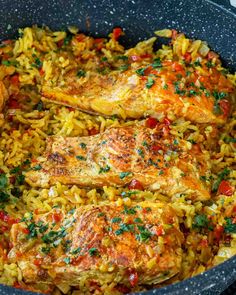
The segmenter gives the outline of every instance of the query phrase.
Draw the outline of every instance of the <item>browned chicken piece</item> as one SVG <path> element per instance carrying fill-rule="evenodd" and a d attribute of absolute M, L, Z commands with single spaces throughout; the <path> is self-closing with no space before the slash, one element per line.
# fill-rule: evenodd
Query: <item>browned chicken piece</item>
<path fill-rule="evenodd" d="M 123 118 L 139 118 L 150 115 L 161 115 L 169 113 L 173 113 L 179 117 L 184 117 L 191 121 L 199 123 L 225 123 L 230 110 L 230 103 L 226 98 L 230 96 L 234 89 L 233 85 L 221 74 L 215 72 L 210 76 L 202 77 L 201 72 L 197 74 L 197 70 L 191 72 L 190 79 L 187 75 L 182 66 L 178 65 L 183 70 L 175 71 L 176 64 L 169 61 L 169 64 L 158 69 L 153 69 L 152 66 L 140 68 L 138 73 L 133 68 L 124 72 L 112 71 L 108 74 L 104 75 L 92 72 L 85 78 L 78 78 L 75 72 L 67 73 L 67 76 L 63 77 L 63 83 L 56 85 L 52 85 L 48 82 L 45 82 L 42 88 L 42 94 L 45 100 L 60 104 L 69 106 L 80 109 L 87 112 L 100 114 L 108 116 L 116 115 Z M 220 93 L 215 90 L 219 85 L 223 89 Z M 175 77 L 184 77 L 181 81 Z M 205 78 L 204 83 L 200 82 Z M 199 85 L 200 89 L 195 85 Z"/>
<path fill-rule="evenodd" d="M 11 231 L 11 238 L 12 248 L 8 255 L 10 261 L 18 264 L 22 272 L 24 283 L 32 283 L 53 284 L 64 290 L 68 290 L 68 286 L 76 286 L 85 281 L 89 284 L 95 283 L 101 285 L 113 282 L 124 285 L 128 287 L 138 285 L 159 283 L 172 277 L 180 271 L 182 256 L 181 244 L 183 240 L 182 234 L 179 229 L 177 216 L 170 206 L 163 203 L 140 202 L 128 207 L 114 203 L 97 206 L 84 206 L 65 213 L 58 209 L 53 209 L 50 213 L 31 216 L 23 222 L 13 225 Z"/>
<path fill-rule="evenodd" d="M 208 169 L 208 164 L 206 160 L 206 155 L 200 150 L 191 149 L 191 144 L 184 140 L 178 141 L 170 134 L 165 133 L 161 123 L 154 129 L 148 128 L 144 126 L 129 126 L 112 128 L 108 129 L 103 133 L 97 135 L 84 137 L 49 137 L 47 140 L 47 148 L 43 158 L 26 173 L 26 180 L 31 186 L 42 187 L 48 187 L 58 181 L 63 184 L 75 184 L 85 187 L 93 187 L 97 188 L 110 185 L 135 187 L 133 182 L 138 182 L 142 188 L 153 191 L 158 190 L 163 193 L 172 196 L 175 194 L 187 194 L 191 199 L 206 200 L 210 198 L 209 189 L 204 181 L 200 181 L 200 176 L 205 175 Z"/>

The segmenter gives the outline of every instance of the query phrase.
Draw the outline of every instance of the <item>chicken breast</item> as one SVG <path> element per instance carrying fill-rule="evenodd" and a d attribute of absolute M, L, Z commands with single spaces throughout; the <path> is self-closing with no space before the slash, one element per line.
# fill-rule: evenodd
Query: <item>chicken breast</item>
<path fill-rule="evenodd" d="M 92 206 L 84 206 L 66 213 L 57 208 L 46 214 L 31 215 L 22 222 L 13 225 L 11 231 L 11 238 L 12 248 L 8 255 L 11 262 L 17 263 L 21 270 L 24 282 L 31 283 L 53 284 L 65 290 L 66 286 L 75 286 L 86 281 L 87 285 L 96 283 L 100 285 L 113 282 L 129 286 L 133 286 L 141 284 L 152 284 L 164 281 L 174 276 L 180 271 L 182 256 L 181 244 L 183 240 L 182 233 L 180 232 L 176 215 L 171 207 L 162 203 L 143 202 L 134 204 L 129 207 L 112 203 L 108 205 Z"/>
<path fill-rule="evenodd" d="M 205 154 L 202 153 L 201 150 L 191 149 L 191 144 L 184 140 L 178 141 L 164 129 L 163 124 L 159 124 L 155 129 L 148 128 L 144 126 L 129 126 L 112 128 L 108 129 L 103 133 L 97 135 L 84 137 L 49 137 L 47 140 L 47 148 L 44 156 L 40 158 L 38 164 L 34 163 L 30 170 L 25 174 L 26 180 L 31 186 L 42 187 L 48 187 L 58 181 L 64 184 L 75 184 L 85 187 L 99 188 L 108 185 L 136 187 L 134 183 L 138 183 L 141 188 L 153 191 L 157 190 L 171 196 L 175 194 L 185 194 L 193 199 L 206 200 L 210 198 L 209 189 L 205 182 L 200 180 L 200 176 L 205 175 L 208 170 L 208 165 Z"/>
<path fill-rule="evenodd" d="M 44 100 L 73 107 L 91 113 L 101 114 L 107 116 L 117 115 L 122 118 L 139 118 L 150 115 L 161 115 L 169 113 L 173 113 L 178 117 L 184 117 L 192 122 L 203 123 L 225 123 L 230 109 L 229 102 L 226 98 L 234 91 L 233 86 L 222 74 L 213 70 L 212 75 L 208 76 L 202 77 L 202 72 L 192 71 L 184 71 L 182 65 L 177 65 L 183 69 L 175 73 L 172 66 L 176 64 L 169 61 L 166 66 L 155 69 L 151 65 L 140 68 L 129 69 L 123 72 L 117 71 L 112 71 L 108 74 L 103 75 L 93 72 L 89 73 L 85 78 L 78 78 L 75 72 L 67 73 L 62 82 L 53 85 L 49 82 L 45 82 L 42 88 L 42 93 Z M 220 92 L 216 91 L 220 85 L 223 90 Z M 204 78 L 204 83 L 200 82 Z"/>

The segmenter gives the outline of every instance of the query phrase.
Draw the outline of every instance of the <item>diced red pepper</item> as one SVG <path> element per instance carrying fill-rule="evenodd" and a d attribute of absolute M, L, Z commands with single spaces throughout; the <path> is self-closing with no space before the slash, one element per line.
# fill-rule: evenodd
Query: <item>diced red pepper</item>
<path fill-rule="evenodd" d="M 42 263 L 42 259 L 40 258 L 36 259 L 35 259 L 33 263 L 35 264 L 33 265 L 40 266 Z"/>
<path fill-rule="evenodd" d="M 163 235 L 165 232 L 162 225 L 160 225 L 156 227 L 155 228 L 154 230 L 156 235 L 159 236 Z"/>
<path fill-rule="evenodd" d="M 177 72 L 180 71 L 184 70 L 183 69 L 183 66 L 177 62 L 174 62 L 172 65 L 172 69 Z"/>
<path fill-rule="evenodd" d="M 83 41 L 84 40 L 86 36 L 83 34 L 77 34 L 75 37 L 75 39 L 79 42 Z"/>
<path fill-rule="evenodd" d="M 132 287 L 136 286 L 138 282 L 138 275 L 136 271 L 132 271 L 129 275 L 129 281 Z"/>
<path fill-rule="evenodd" d="M 188 51 L 186 54 L 185 52 L 184 58 L 185 62 L 190 63 L 191 61 L 191 55 Z"/>
<path fill-rule="evenodd" d="M 223 113 L 224 118 L 225 117 L 228 117 L 230 110 L 230 104 L 228 100 L 222 99 L 224 100 L 220 100 L 219 103 L 221 109 Z"/>
<path fill-rule="evenodd" d="M 159 145 L 152 145 L 151 148 L 152 151 L 158 151 L 162 149 L 163 148 Z"/>
<path fill-rule="evenodd" d="M 25 228 L 22 228 L 22 232 L 25 234 L 29 234 L 30 233 L 29 229 Z"/>
<path fill-rule="evenodd" d="M 144 59 L 147 58 L 152 58 L 152 54 L 151 54 L 145 53 L 147 54 L 143 54 L 139 56 Z"/>
<path fill-rule="evenodd" d="M 10 80 L 13 85 L 18 86 L 19 86 L 19 76 L 20 75 L 16 74 L 12 76 L 11 76 Z"/>
<path fill-rule="evenodd" d="M 8 103 L 8 108 L 11 109 L 20 109 L 21 108 L 17 100 L 15 99 L 10 99 Z"/>
<path fill-rule="evenodd" d="M 54 213 L 52 217 L 53 217 L 54 222 L 56 222 L 56 223 L 61 221 L 62 217 L 61 213 Z"/>
<path fill-rule="evenodd" d="M 121 36 L 123 32 L 121 28 L 117 27 L 119 28 L 114 28 L 113 31 L 113 36 L 116 41 L 120 36 Z"/>
<path fill-rule="evenodd" d="M 18 288 L 18 289 L 22 288 L 20 284 L 18 282 L 14 282 L 13 286 L 14 288 Z"/>
<path fill-rule="evenodd" d="M 1 226 L 1 231 L 4 232 L 8 231 L 8 227 L 6 226 Z"/>
<path fill-rule="evenodd" d="M 218 58 L 218 54 L 214 53 L 216 52 L 210 51 L 209 52 L 207 56 L 208 60 L 210 60 L 214 58 Z"/>
<path fill-rule="evenodd" d="M 143 190 L 144 188 L 141 182 L 135 179 L 133 179 L 130 183 L 128 187 L 131 191 L 131 189 Z"/>
<path fill-rule="evenodd" d="M 39 71 L 40 76 L 43 76 L 45 72 L 44 72 L 43 68 L 40 68 Z"/>
<path fill-rule="evenodd" d="M 95 128 L 94 127 L 88 131 L 89 135 L 95 135 L 99 133 L 99 131 Z"/>
<path fill-rule="evenodd" d="M 62 40 L 61 40 L 57 42 L 57 46 L 60 48 L 63 46 L 64 40 L 63 38 Z"/>
<path fill-rule="evenodd" d="M 229 196 L 233 195 L 233 190 L 234 192 L 233 188 L 228 181 L 224 180 L 222 180 L 219 186 L 218 190 L 219 194 L 223 194 L 224 195 Z"/>
<path fill-rule="evenodd" d="M 221 225 L 217 225 L 215 228 L 213 234 L 214 232 L 214 236 L 217 242 L 219 242 L 221 238 L 224 231 L 224 227 Z"/>
<path fill-rule="evenodd" d="M 202 239 L 200 243 L 200 246 L 203 247 L 207 247 L 208 245 L 208 240 L 206 239 Z"/>
<path fill-rule="evenodd" d="M 158 120 L 156 118 L 150 117 L 146 120 L 146 127 L 153 129 L 158 125 Z"/>
<path fill-rule="evenodd" d="M 7 40 L 2 41 L 2 43 L 6 44 L 7 45 L 12 43 L 12 40 L 9 39 Z"/>

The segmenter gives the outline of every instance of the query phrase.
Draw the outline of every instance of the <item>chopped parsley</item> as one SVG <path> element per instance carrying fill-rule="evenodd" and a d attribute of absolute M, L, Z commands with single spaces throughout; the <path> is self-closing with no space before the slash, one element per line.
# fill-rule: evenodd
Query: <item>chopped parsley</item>
<path fill-rule="evenodd" d="M 119 60 L 128 60 L 128 57 L 123 55 L 121 56 L 116 56 L 116 59 Z"/>
<path fill-rule="evenodd" d="M 103 212 L 101 212 L 97 214 L 97 217 L 101 217 L 105 216 L 105 213 Z"/>
<path fill-rule="evenodd" d="M 108 172 L 109 170 L 110 172 L 110 166 L 106 165 L 105 167 L 100 167 L 99 174 Z"/>
<path fill-rule="evenodd" d="M 76 157 L 79 161 L 80 160 L 86 161 L 86 158 L 85 157 L 81 155 L 77 155 Z"/>
<path fill-rule="evenodd" d="M 180 142 L 176 139 L 174 139 L 173 143 L 174 145 L 178 145 L 179 143 Z"/>
<path fill-rule="evenodd" d="M 143 150 L 139 148 L 138 150 L 137 148 L 137 151 L 138 155 L 142 158 L 144 158 L 144 151 Z"/>
<path fill-rule="evenodd" d="M 225 98 L 226 96 L 227 98 L 227 93 L 223 92 L 219 92 L 215 90 L 212 92 L 213 97 L 218 101 Z"/>
<path fill-rule="evenodd" d="M 161 169 L 158 174 L 159 175 L 163 175 L 164 173 L 163 169 L 162 171 Z"/>
<path fill-rule="evenodd" d="M 207 61 L 206 66 L 209 68 L 215 67 L 214 66 L 213 64 L 212 61 Z"/>
<path fill-rule="evenodd" d="M 224 227 L 224 231 L 227 233 L 236 233 L 236 223 L 233 223 L 231 218 L 226 217 L 225 219 L 226 223 Z"/>
<path fill-rule="evenodd" d="M 193 228 L 197 229 L 201 229 L 200 230 L 205 228 L 206 229 L 212 230 L 213 229 L 211 225 L 210 226 L 210 222 L 209 220 L 205 214 L 197 214 L 199 215 L 195 215 L 193 223 Z"/>
<path fill-rule="evenodd" d="M 110 221 L 113 223 L 119 223 L 123 220 L 119 217 L 115 217 Z"/>
<path fill-rule="evenodd" d="M 41 250 L 42 253 L 47 254 L 50 252 L 51 248 L 49 247 L 42 247 Z"/>
<path fill-rule="evenodd" d="M 121 172 L 119 175 L 120 179 L 123 179 L 129 175 L 133 173 L 130 172 Z"/>
<path fill-rule="evenodd" d="M 25 176 L 21 174 L 20 174 L 16 176 L 16 182 L 20 185 L 22 185 L 23 184 L 25 180 Z"/>
<path fill-rule="evenodd" d="M 0 174 L 0 189 L 6 188 L 7 184 L 8 184 L 8 180 L 6 176 L 6 174 Z"/>
<path fill-rule="evenodd" d="M 72 34 L 70 34 L 68 33 L 63 42 L 63 45 L 69 45 L 72 39 Z"/>
<path fill-rule="evenodd" d="M 87 144 L 86 146 L 86 144 L 82 142 L 82 143 L 79 144 L 82 149 L 86 149 Z"/>
<path fill-rule="evenodd" d="M 135 228 L 135 225 L 133 224 L 124 223 L 122 224 L 121 224 L 119 229 L 115 231 L 116 236 L 117 235 L 120 235 L 124 233 L 125 232 L 134 232 Z"/>
<path fill-rule="evenodd" d="M 224 142 L 227 143 L 236 143 L 236 138 L 226 137 L 225 139 L 224 137 Z"/>
<path fill-rule="evenodd" d="M 137 223 L 142 223 L 142 222 L 141 218 L 138 217 L 134 219 L 134 222 Z"/>
<path fill-rule="evenodd" d="M 98 249 L 96 248 L 90 248 L 88 252 L 90 253 L 88 254 L 92 257 L 93 256 L 98 256 L 99 254 Z"/>
<path fill-rule="evenodd" d="M 129 208 L 125 206 L 123 213 L 122 211 L 123 214 L 132 215 L 136 214 L 136 212 L 135 208 Z"/>
<path fill-rule="evenodd" d="M 152 62 L 152 67 L 156 69 L 157 68 L 163 67 L 162 66 L 162 64 L 160 58 L 155 58 L 153 64 Z"/>
<path fill-rule="evenodd" d="M 70 261 L 70 257 L 67 257 L 62 260 L 67 264 L 70 264 L 71 260 Z"/>
<path fill-rule="evenodd" d="M 140 76 L 144 76 L 146 68 L 141 68 L 137 70 L 136 69 L 136 73 Z"/>
<path fill-rule="evenodd" d="M 32 63 L 32 66 L 38 69 L 42 68 L 43 64 L 41 60 L 37 57 L 36 57 L 34 61 L 34 63 Z"/>
<path fill-rule="evenodd" d="M 34 109 L 39 111 L 43 111 L 44 107 L 43 102 L 40 100 L 34 107 Z"/>
<path fill-rule="evenodd" d="M 86 72 L 84 70 L 80 69 L 79 71 L 78 69 L 77 76 L 78 77 L 85 77 L 86 76 Z"/>
<path fill-rule="evenodd" d="M 145 242 L 152 236 L 152 233 L 147 229 L 143 226 L 139 225 L 137 226 L 140 232 L 140 233 L 136 235 L 136 238 L 138 241 Z"/>
<path fill-rule="evenodd" d="M 217 192 L 219 186 L 222 180 L 223 180 L 229 175 L 230 171 L 228 168 L 224 168 L 224 170 L 218 174 L 218 176 L 217 180 L 213 183 L 212 190 L 213 192 Z"/>
<path fill-rule="evenodd" d="M 150 77 L 149 76 L 146 84 L 146 88 L 150 89 L 154 84 L 155 83 L 154 79 L 153 79 Z"/>
<path fill-rule="evenodd" d="M 39 164 L 37 165 L 33 167 L 32 166 L 32 170 L 37 171 L 42 169 L 42 166 Z"/>
<path fill-rule="evenodd" d="M 126 71 L 129 67 L 129 65 L 123 65 L 119 67 L 118 70 L 122 71 Z"/>
<path fill-rule="evenodd" d="M 5 203 L 9 201 L 10 199 L 10 198 L 9 194 L 5 193 L 7 192 L 1 191 L 0 192 L 0 203 Z"/>
<path fill-rule="evenodd" d="M 163 89 L 167 90 L 168 89 L 168 85 L 166 84 L 164 84 Z"/>

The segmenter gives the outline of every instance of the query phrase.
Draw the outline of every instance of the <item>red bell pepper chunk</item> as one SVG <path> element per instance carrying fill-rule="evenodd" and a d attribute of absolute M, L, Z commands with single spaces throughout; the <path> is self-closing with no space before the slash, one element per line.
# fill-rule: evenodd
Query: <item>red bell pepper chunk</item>
<path fill-rule="evenodd" d="M 223 113 L 224 118 L 225 117 L 228 117 L 230 110 L 230 104 L 228 100 L 222 99 L 224 100 L 220 100 L 219 103 L 221 109 Z"/>
<path fill-rule="evenodd" d="M 229 196 L 233 195 L 233 188 L 228 181 L 224 180 L 222 180 L 219 186 L 218 190 L 219 194 L 223 194 L 224 195 Z"/>
<path fill-rule="evenodd" d="M 128 187 L 131 191 L 131 189 L 143 190 L 144 188 L 140 181 L 139 181 L 135 179 L 133 179 L 130 183 Z"/>
<path fill-rule="evenodd" d="M 138 276 L 137 272 L 133 271 L 132 271 L 129 276 L 129 281 L 132 287 L 136 286 L 138 282 Z"/>
<path fill-rule="evenodd" d="M 113 36 L 116 41 L 120 36 L 121 36 L 123 32 L 121 28 L 117 27 L 119 28 L 114 28 L 113 31 Z"/>
<path fill-rule="evenodd" d="M 146 120 L 146 127 L 153 129 L 157 126 L 158 122 L 158 120 L 156 118 L 150 117 Z"/>

